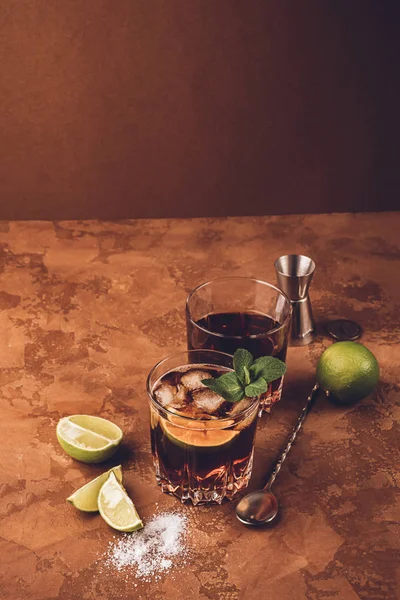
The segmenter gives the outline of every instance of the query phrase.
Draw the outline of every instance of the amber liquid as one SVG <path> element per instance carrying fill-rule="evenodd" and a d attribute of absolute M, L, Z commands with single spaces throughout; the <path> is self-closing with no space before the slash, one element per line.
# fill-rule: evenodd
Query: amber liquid
<path fill-rule="evenodd" d="M 212 448 L 202 448 L 176 443 L 167 435 L 160 422 L 151 429 L 152 452 L 157 462 L 158 474 L 161 478 L 161 484 L 165 481 L 169 487 L 168 491 L 174 491 L 170 488 L 187 488 L 187 492 L 201 488 L 203 492 L 214 491 L 221 492 L 227 485 L 226 480 L 228 476 L 233 482 L 239 482 L 249 467 L 249 461 L 252 456 L 257 419 L 255 417 L 249 426 L 240 431 L 230 443 Z"/>
<path fill-rule="evenodd" d="M 246 348 L 256 358 L 263 356 L 273 356 L 285 362 L 286 357 L 288 328 L 280 328 L 280 323 L 268 316 L 255 312 L 232 312 L 228 313 L 218 313 L 210 314 L 200 319 L 195 324 L 187 318 L 188 349 L 209 349 L 221 351 L 233 355 L 238 348 Z M 271 394 L 275 393 L 281 388 L 282 378 L 271 383 Z"/>
<path fill-rule="evenodd" d="M 228 434 L 232 430 L 232 439 L 220 445 L 217 430 L 208 430 L 207 435 L 210 441 L 210 446 L 196 446 L 179 440 L 179 429 L 173 428 L 174 420 L 170 423 L 151 406 L 151 445 L 158 483 L 164 491 L 174 494 L 184 500 L 191 498 L 195 504 L 199 502 L 210 501 L 220 502 L 225 497 L 230 498 L 238 491 L 247 485 L 251 472 L 254 442 L 257 420 L 257 408 L 247 417 L 245 423 L 233 424 L 225 429 Z M 181 372 L 170 372 L 161 379 L 161 383 L 170 383 L 180 379 Z M 207 371 L 215 371 L 215 378 L 226 370 L 212 369 L 207 366 Z M 215 446 L 211 443 L 215 436 Z"/>

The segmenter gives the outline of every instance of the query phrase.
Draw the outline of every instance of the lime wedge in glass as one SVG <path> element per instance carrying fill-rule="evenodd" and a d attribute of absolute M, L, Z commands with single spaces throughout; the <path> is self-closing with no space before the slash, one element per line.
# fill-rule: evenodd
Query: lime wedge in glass
<path fill-rule="evenodd" d="M 121 430 L 118 426 L 111 422 L 102 418 L 88 415 L 74 415 L 60 419 L 57 425 L 57 437 L 60 444 L 67 454 L 77 460 L 87 463 L 100 463 L 112 456 L 121 442 L 123 434 Z"/>
<path fill-rule="evenodd" d="M 118 481 L 122 483 L 122 471 L 121 464 L 107 471 L 89 482 L 80 488 L 67 498 L 67 501 L 74 505 L 79 510 L 86 512 L 98 512 L 98 496 L 102 486 L 108 478 L 111 471 L 113 471 Z"/>
<path fill-rule="evenodd" d="M 98 498 L 98 507 L 100 514 L 107 523 L 113 528 L 119 531 L 130 532 L 143 528 L 143 524 L 132 501 L 127 494 L 124 488 L 118 481 L 114 473 L 112 471 L 108 478 L 101 488 Z"/>

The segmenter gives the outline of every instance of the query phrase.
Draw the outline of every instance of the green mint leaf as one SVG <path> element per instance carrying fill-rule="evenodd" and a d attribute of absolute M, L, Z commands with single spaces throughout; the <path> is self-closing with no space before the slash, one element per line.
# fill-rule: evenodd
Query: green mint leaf
<path fill-rule="evenodd" d="M 286 370 L 286 366 L 283 362 L 276 358 L 271 356 L 264 356 L 256 359 L 250 368 L 250 373 L 252 381 L 253 381 L 261 377 L 268 382 L 273 381 L 281 377 L 285 374 Z"/>
<path fill-rule="evenodd" d="M 221 396 L 221 397 L 230 402 L 237 402 L 245 397 L 245 393 L 241 383 L 235 372 L 228 372 L 215 379 L 208 379 L 202 380 L 203 384 Z"/>
<path fill-rule="evenodd" d="M 264 378 L 260 377 L 245 387 L 245 392 L 246 396 L 250 398 L 260 396 L 268 390 L 268 383 Z"/>
<path fill-rule="evenodd" d="M 249 385 L 251 382 L 251 378 L 249 370 L 246 366 L 243 367 L 244 375 L 244 383 L 245 385 Z"/>
<path fill-rule="evenodd" d="M 237 376 L 242 384 L 247 384 L 246 380 L 245 369 L 249 370 L 254 360 L 252 355 L 247 349 L 238 348 L 234 354 L 233 359 L 233 364 L 234 370 Z"/>
<path fill-rule="evenodd" d="M 213 391 L 217 393 L 219 393 L 218 383 L 216 382 L 219 380 L 212 378 L 208 378 L 201 381 L 204 385 Z"/>

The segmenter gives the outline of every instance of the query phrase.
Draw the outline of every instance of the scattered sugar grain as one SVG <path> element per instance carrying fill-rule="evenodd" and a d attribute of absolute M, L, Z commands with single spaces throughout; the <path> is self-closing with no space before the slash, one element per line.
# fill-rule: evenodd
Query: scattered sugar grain
<path fill-rule="evenodd" d="M 143 530 L 129 534 L 125 534 L 118 541 L 110 543 L 106 555 L 106 565 L 119 571 L 127 570 L 134 571 L 137 578 L 149 581 L 153 579 L 160 579 L 161 574 L 169 570 L 174 566 L 180 566 L 185 564 L 188 551 L 185 541 L 185 537 L 187 526 L 187 516 L 174 512 L 165 512 L 156 516 L 146 524 Z"/>

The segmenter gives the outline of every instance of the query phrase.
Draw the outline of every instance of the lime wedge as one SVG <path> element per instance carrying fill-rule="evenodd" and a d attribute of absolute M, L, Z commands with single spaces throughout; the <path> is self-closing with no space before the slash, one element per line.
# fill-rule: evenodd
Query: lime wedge
<path fill-rule="evenodd" d="M 86 512 L 98 512 L 98 496 L 102 486 L 108 478 L 111 471 L 114 473 L 118 481 L 122 483 L 122 472 L 121 465 L 107 471 L 89 482 L 80 488 L 67 498 L 67 501 L 74 505 L 79 510 Z"/>
<path fill-rule="evenodd" d="M 113 455 L 121 441 L 123 434 L 121 430 L 118 426 L 111 422 L 102 418 L 88 415 L 74 415 L 60 419 L 57 425 L 57 437 L 60 444 L 67 454 L 77 460 L 87 463 L 99 463 L 109 458 Z"/>
<path fill-rule="evenodd" d="M 113 528 L 119 531 L 130 532 L 143 528 L 143 524 L 132 501 L 127 494 L 124 488 L 118 481 L 114 473 L 112 471 L 106 481 L 101 488 L 98 498 L 98 509 L 103 519 Z"/>

